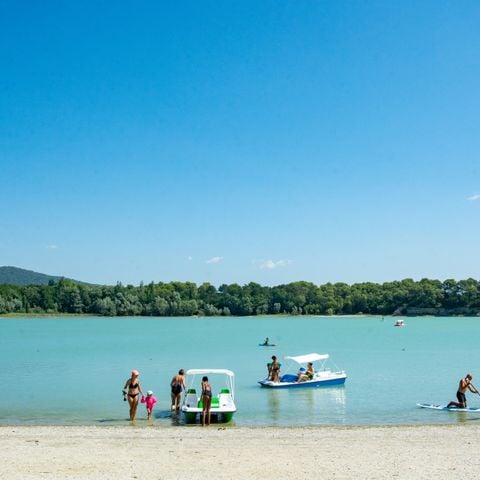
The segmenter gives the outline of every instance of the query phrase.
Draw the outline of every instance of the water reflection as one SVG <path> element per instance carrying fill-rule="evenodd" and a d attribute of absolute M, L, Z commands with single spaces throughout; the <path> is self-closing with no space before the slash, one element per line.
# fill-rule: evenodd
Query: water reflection
<path fill-rule="evenodd" d="M 268 395 L 268 404 L 270 423 L 275 425 L 282 424 L 291 424 L 293 418 L 295 424 L 301 425 L 318 424 L 344 424 L 346 420 L 346 390 L 343 385 L 338 387 L 318 388 L 269 389 L 264 393 Z"/>
<path fill-rule="evenodd" d="M 270 414 L 271 422 L 277 424 L 279 420 L 280 416 L 280 408 L 281 404 L 280 401 L 280 397 L 283 392 L 273 389 L 269 389 L 265 392 L 268 396 L 268 405 L 270 410 Z"/>
<path fill-rule="evenodd" d="M 332 387 L 329 391 L 331 394 L 336 404 L 343 407 L 344 409 L 346 406 L 346 391 L 345 386 L 340 386 L 336 387 Z"/>
<path fill-rule="evenodd" d="M 467 412 L 455 412 L 456 414 L 456 419 L 457 423 L 465 423 L 468 421 L 469 421 Z"/>
<path fill-rule="evenodd" d="M 184 425 L 183 416 L 181 412 L 179 411 L 175 411 L 177 412 L 171 412 L 171 425 L 173 426 L 177 426 Z"/>

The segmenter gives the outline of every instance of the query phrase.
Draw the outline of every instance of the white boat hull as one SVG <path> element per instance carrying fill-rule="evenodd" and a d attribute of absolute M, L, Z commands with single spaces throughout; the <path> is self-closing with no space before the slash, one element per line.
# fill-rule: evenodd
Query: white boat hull
<path fill-rule="evenodd" d="M 232 420 L 233 416 L 236 411 L 236 407 L 230 394 L 224 393 L 212 398 L 212 405 L 210 411 L 213 420 L 219 422 L 228 422 Z M 200 398 L 195 394 L 189 393 L 186 397 L 184 404 L 181 409 L 184 414 L 186 423 L 196 423 L 197 417 L 200 418 L 203 408 Z"/>
<path fill-rule="evenodd" d="M 341 385 L 345 383 L 347 377 L 346 373 L 342 371 L 343 372 L 321 372 L 315 375 L 315 377 L 311 380 L 297 382 L 295 375 L 285 375 L 282 377 L 280 382 L 273 382 L 267 379 L 258 382 L 262 387 L 269 388 L 311 388 Z"/>
<path fill-rule="evenodd" d="M 234 373 L 228 370 L 210 369 L 191 369 L 186 372 L 187 377 L 187 385 L 192 385 L 196 376 L 202 377 L 205 374 L 222 374 L 225 376 L 227 383 L 224 388 L 219 389 L 218 395 L 212 397 L 210 410 L 210 414 L 212 421 L 223 422 L 227 422 L 231 421 L 236 410 L 236 406 L 234 400 L 234 383 L 233 381 Z M 195 388 L 189 388 L 183 399 L 181 410 L 183 412 L 186 423 L 196 423 L 203 411 L 203 405 L 201 396 L 197 392 Z M 191 384 L 188 380 L 192 379 Z"/>

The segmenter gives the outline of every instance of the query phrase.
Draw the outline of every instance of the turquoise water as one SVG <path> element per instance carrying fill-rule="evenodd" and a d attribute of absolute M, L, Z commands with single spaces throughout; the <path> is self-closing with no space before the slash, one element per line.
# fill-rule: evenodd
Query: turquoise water
<path fill-rule="evenodd" d="M 459 379 L 471 370 L 480 387 L 480 348 L 480 318 L 406 318 L 406 328 L 393 328 L 394 319 L 374 317 L 334 317 L 118 318 L 90 318 L 44 318 L 0 319 L 0 359 L 3 393 L 0 397 L 0 424 L 125 424 L 128 417 L 127 403 L 123 401 L 121 390 L 132 369 L 139 370 L 143 390 L 152 389 L 159 401 L 154 412 L 156 424 L 168 426 L 182 424 L 177 418 L 171 418 L 169 411 L 169 381 L 179 368 L 225 368 L 235 371 L 235 392 L 238 411 L 234 418 L 235 425 L 366 425 L 480 422 L 480 415 L 431 411 L 416 408 L 416 402 L 445 403 L 454 398 Z M 344 387 L 274 391 L 261 388 L 256 382 L 265 377 L 267 360 L 274 354 L 281 357 L 313 352 L 329 353 L 336 365 L 349 375 Z M 266 336 L 279 346 L 266 348 L 257 346 Z M 469 405 L 480 406 L 480 397 L 468 394 Z M 144 424 L 144 405 L 139 405 L 138 425 Z"/>

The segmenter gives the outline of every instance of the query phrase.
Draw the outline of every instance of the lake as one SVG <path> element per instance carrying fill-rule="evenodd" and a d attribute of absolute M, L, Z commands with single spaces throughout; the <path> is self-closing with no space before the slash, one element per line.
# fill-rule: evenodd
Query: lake
<path fill-rule="evenodd" d="M 154 409 L 155 425 L 182 425 L 182 420 L 170 417 L 170 379 L 181 368 L 225 368 L 235 372 L 235 398 L 238 410 L 233 424 L 244 426 L 433 424 L 480 421 L 480 415 L 422 410 L 416 407 L 416 402 L 445 403 L 454 399 L 459 379 L 471 370 L 474 385 L 480 374 L 476 369 L 480 364 L 480 319 L 467 317 L 445 318 L 420 317 L 406 318 L 406 328 L 393 327 L 395 319 L 390 317 L 279 317 L 135 318 L 0 318 L 0 360 L 4 393 L 0 398 L 0 424 L 37 424 L 124 425 L 128 416 L 128 404 L 123 401 L 121 390 L 132 369 L 138 369 L 143 390 L 152 389 L 159 401 Z M 329 353 L 335 365 L 347 372 L 346 386 L 314 389 L 275 390 L 263 389 L 256 383 L 266 376 L 266 365 L 272 354 L 282 360 L 282 372 L 286 373 L 287 363 L 282 359 L 287 355 L 298 355 L 312 352 Z M 278 346 L 269 348 L 257 346 L 267 335 Z M 480 396 L 468 393 L 467 397 L 471 406 L 480 406 Z M 145 424 L 145 405 L 139 405 L 138 425 Z"/>

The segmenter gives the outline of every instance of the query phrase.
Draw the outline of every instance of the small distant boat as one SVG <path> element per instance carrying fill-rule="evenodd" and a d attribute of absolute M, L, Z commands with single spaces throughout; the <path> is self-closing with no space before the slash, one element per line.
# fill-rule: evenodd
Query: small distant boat
<path fill-rule="evenodd" d="M 395 321 L 394 326 L 397 327 L 405 327 L 406 325 L 405 321 L 403 319 L 399 319 Z"/>
<path fill-rule="evenodd" d="M 225 388 L 220 389 L 217 395 L 212 397 L 211 410 L 212 421 L 223 422 L 227 422 L 231 421 L 236 410 L 236 406 L 234 400 L 234 374 L 232 371 L 223 369 L 189 369 L 186 373 L 187 392 L 184 397 L 183 403 L 181 409 L 184 415 L 185 423 L 195 423 L 197 414 L 201 415 L 203 409 L 203 405 L 201 395 L 199 395 L 194 387 L 196 377 L 199 376 L 201 382 L 201 377 L 205 375 L 220 375 L 224 377 L 225 383 Z"/>
<path fill-rule="evenodd" d="M 325 365 L 329 358 L 328 354 L 311 353 L 299 356 L 288 356 L 284 359 L 289 360 L 301 366 L 310 363 L 319 362 L 319 367 L 315 368 L 315 372 L 312 378 L 308 380 L 298 381 L 298 375 L 286 373 L 280 377 L 280 382 L 274 382 L 267 378 L 258 382 L 262 387 L 275 389 L 282 388 L 296 388 L 317 387 L 339 385 L 344 384 L 347 377 L 346 373 L 342 370 L 333 371 Z"/>

